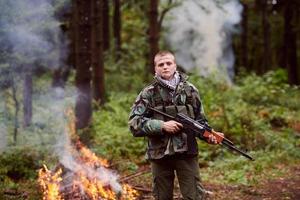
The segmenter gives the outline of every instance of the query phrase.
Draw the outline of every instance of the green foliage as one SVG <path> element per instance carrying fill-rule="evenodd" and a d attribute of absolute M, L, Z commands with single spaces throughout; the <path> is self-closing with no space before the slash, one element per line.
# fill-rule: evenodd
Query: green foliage
<path fill-rule="evenodd" d="M 110 98 L 107 104 L 101 109 L 97 112 L 94 112 L 93 121 L 93 130 L 95 135 L 95 139 L 94 144 L 95 151 L 101 155 L 107 156 L 111 158 L 136 158 L 143 155 L 145 146 L 143 138 L 134 138 L 129 131 L 127 123 L 128 118 L 130 110 L 130 108 L 134 101 L 137 94 L 130 94 L 118 93 L 120 94 L 113 93 Z"/>
<path fill-rule="evenodd" d="M 106 89 L 108 94 L 113 91 L 136 91 L 141 89 L 141 84 L 146 78 L 148 74 L 145 72 L 146 62 L 146 57 L 145 53 L 149 47 L 148 46 L 147 35 L 145 30 L 148 28 L 148 23 L 144 20 L 147 16 L 143 9 L 145 2 L 124 2 L 124 5 L 122 7 L 122 48 L 121 52 L 115 52 L 113 44 L 111 49 L 105 54 Z"/>
<path fill-rule="evenodd" d="M 21 179 L 36 179 L 37 177 L 37 171 L 41 166 L 40 162 L 44 159 L 44 155 L 33 149 L 23 148 L 21 149 L 15 149 L 8 152 L 3 152 L 0 156 L 0 176 L 1 182 L 4 181 L 9 178 L 9 179 L 17 181 Z"/>
<path fill-rule="evenodd" d="M 214 82 L 210 79 L 196 77 L 192 77 L 192 80 L 199 89 L 204 105 L 207 117 L 212 126 L 217 130 L 223 131 L 229 138 L 245 147 L 252 149 L 256 149 L 265 148 L 268 143 L 269 136 L 265 133 L 271 129 L 280 129 L 284 127 L 291 128 L 291 124 L 299 115 L 300 107 L 296 100 L 300 98 L 299 88 L 290 86 L 286 82 L 286 73 L 280 70 L 278 71 L 272 71 L 260 77 L 253 74 L 238 77 L 236 83 L 231 86 L 221 83 Z"/>
<path fill-rule="evenodd" d="M 213 181 L 224 183 L 256 184 L 263 178 L 276 176 L 284 172 L 284 169 L 273 167 L 285 163 L 296 163 L 300 160 L 299 151 L 299 142 L 292 124 L 299 123 L 300 107 L 298 102 L 300 98 L 300 92 L 298 87 L 290 86 L 286 83 L 287 79 L 286 73 L 281 70 L 269 72 L 260 77 L 254 74 L 245 74 L 239 77 L 234 85 L 230 86 L 207 79 L 192 76 L 191 78 L 198 88 L 201 94 L 206 114 L 210 123 L 215 130 L 220 130 L 238 146 L 244 149 L 252 150 L 249 152 L 256 160 L 252 163 L 240 156 L 233 155 L 227 151 L 214 146 L 203 144 L 199 144 L 199 148 L 205 150 L 200 152 L 200 163 L 204 166 L 210 166 L 204 170 L 204 180 L 211 180 L 211 177 L 216 177 Z"/>

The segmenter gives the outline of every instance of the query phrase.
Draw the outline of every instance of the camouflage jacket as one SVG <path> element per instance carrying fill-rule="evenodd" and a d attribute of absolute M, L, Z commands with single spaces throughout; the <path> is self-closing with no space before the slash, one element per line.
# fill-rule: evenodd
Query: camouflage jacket
<path fill-rule="evenodd" d="M 174 91 L 167 85 L 157 79 L 141 91 L 132 107 L 129 119 L 129 127 L 134 137 L 147 137 L 148 141 L 148 145 L 146 155 L 146 159 L 158 159 L 172 155 L 183 155 L 192 156 L 197 155 L 198 152 L 196 139 L 194 135 L 189 134 L 182 132 L 172 136 L 165 134 L 162 130 L 163 121 L 167 121 L 163 117 L 159 117 L 149 111 L 148 106 L 159 108 L 169 114 L 176 115 L 176 113 L 168 113 L 168 108 L 174 112 L 174 106 L 176 106 L 176 111 L 181 110 L 185 110 L 183 112 L 198 121 L 206 120 L 204 114 L 202 105 L 198 91 L 195 86 L 188 82 L 185 74 L 180 73 L 180 81 Z"/>

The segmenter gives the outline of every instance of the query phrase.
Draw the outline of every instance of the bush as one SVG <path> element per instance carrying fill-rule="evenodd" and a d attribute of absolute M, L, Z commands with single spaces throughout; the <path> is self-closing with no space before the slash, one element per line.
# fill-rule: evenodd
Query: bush
<path fill-rule="evenodd" d="M 9 178 L 13 180 L 18 181 L 22 179 L 36 179 L 37 177 L 37 171 L 41 166 L 40 162 L 43 160 L 44 155 L 33 149 L 21 148 L 23 149 L 14 149 L 7 152 L 3 152 L 0 156 L 0 178 L 2 182 L 5 178 Z"/>
<path fill-rule="evenodd" d="M 93 119 L 93 124 L 92 129 L 95 136 L 94 147 L 97 153 L 107 156 L 108 154 L 112 158 L 136 158 L 144 154 L 145 147 L 143 138 L 134 138 L 130 132 L 128 126 L 128 120 L 130 109 L 135 99 L 136 94 L 126 94 L 118 93 L 120 94 L 113 93 L 110 97 L 109 101 L 103 108 L 96 112 L 94 112 Z"/>

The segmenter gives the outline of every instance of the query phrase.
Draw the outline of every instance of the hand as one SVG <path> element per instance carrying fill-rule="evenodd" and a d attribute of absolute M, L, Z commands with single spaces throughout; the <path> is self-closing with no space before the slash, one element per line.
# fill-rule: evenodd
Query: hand
<path fill-rule="evenodd" d="M 180 131 L 183 127 L 184 126 L 180 123 L 173 120 L 165 122 L 163 124 L 162 130 L 169 134 L 174 134 Z"/>
<path fill-rule="evenodd" d="M 218 134 L 216 136 L 212 134 L 211 133 L 208 137 L 208 143 L 213 144 L 219 144 L 221 143 L 223 138 L 224 138 L 224 134 L 221 132 L 215 132 L 215 134 Z"/>

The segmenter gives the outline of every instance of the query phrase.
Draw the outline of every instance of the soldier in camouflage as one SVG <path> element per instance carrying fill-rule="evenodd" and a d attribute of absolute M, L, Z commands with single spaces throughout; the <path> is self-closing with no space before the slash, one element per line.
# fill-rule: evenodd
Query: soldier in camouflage
<path fill-rule="evenodd" d="M 198 151 L 197 142 L 195 136 L 182 131 L 183 125 L 173 120 L 166 119 L 160 115 L 152 112 L 146 107 L 151 106 L 168 114 L 174 116 L 178 113 L 182 113 L 202 123 L 206 121 L 198 91 L 195 86 L 188 82 L 185 74 L 176 71 L 177 68 L 174 55 L 168 51 L 163 51 L 156 54 L 154 60 L 156 73 L 154 81 L 140 92 L 132 108 L 129 119 L 129 125 L 131 131 L 135 137 L 147 137 L 148 145 L 146 154 L 146 158 L 150 161 L 153 177 L 153 193 L 156 200 L 169 200 L 173 199 L 173 192 L 175 172 L 179 183 L 181 193 L 184 199 L 198 200 L 205 199 L 206 193 L 201 184 L 199 174 L 199 170 L 197 157 Z M 217 144 L 216 138 L 212 136 L 208 139 L 207 143 Z"/>

